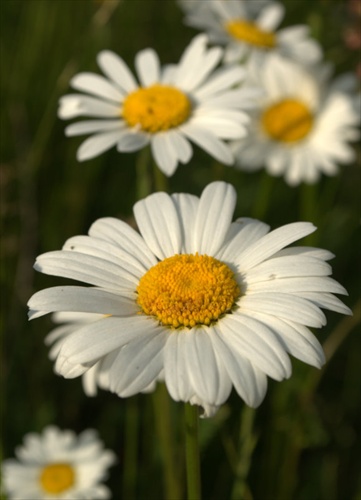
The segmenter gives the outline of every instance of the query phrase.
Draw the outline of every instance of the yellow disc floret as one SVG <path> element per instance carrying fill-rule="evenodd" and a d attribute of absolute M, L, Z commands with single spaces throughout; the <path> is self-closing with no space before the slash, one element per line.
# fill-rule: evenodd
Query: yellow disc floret
<path fill-rule="evenodd" d="M 74 485 L 75 481 L 75 475 L 74 470 L 72 466 L 66 463 L 53 463 L 46 466 L 42 469 L 41 474 L 39 480 L 42 488 L 46 493 L 53 494 L 58 494 L 64 492 Z"/>
<path fill-rule="evenodd" d="M 233 273 L 227 265 L 212 257 L 201 255 L 182 254 L 167 258 L 149 269 L 145 275 L 141 278 L 137 289 L 138 295 L 138 303 L 145 314 L 156 317 L 163 325 L 174 327 L 193 327 L 200 324 L 208 325 L 215 321 L 223 314 L 230 312 L 240 294 L 240 290 Z"/>
<path fill-rule="evenodd" d="M 261 118 L 262 125 L 264 130 L 268 136 L 275 140 L 287 143 L 291 143 L 299 141 L 306 137 L 313 127 L 313 115 L 307 106 L 300 101 L 293 99 L 286 99 L 272 105 L 265 110 Z"/>
<path fill-rule="evenodd" d="M 274 33 L 260 29 L 256 24 L 252 22 L 240 19 L 236 19 L 227 22 L 225 26 L 226 31 L 234 38 L 241 41 L 261 48 L 270 49 L 276 47 L 276 38 Z"/>
<path fill-rule="evenodd" d="M 142 130 L 150 133 L 154 133 L 167 130 L 178 126 L 187 120 L 191 112 L 191 103 L 188 97 L 184 93 L 177 89 L 167 85 L 155 84 L 146 88 L 140 88 L 128 95 L 123 103 L 122 116 L 129 126 L 139 126 Z"/>

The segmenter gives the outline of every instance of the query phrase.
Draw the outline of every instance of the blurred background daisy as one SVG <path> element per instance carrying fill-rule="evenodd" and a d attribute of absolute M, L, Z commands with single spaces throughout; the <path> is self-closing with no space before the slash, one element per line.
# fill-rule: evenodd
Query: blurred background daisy
<path fill-rule="evenodd" d="M 29 433 L 24 436 L 24 444 L 15 449 L 16 459 L 7 459 L 3 461 L 1 466 L 2 470 L 3 490 L 7 493 L 9 499 L 30 499 L 34 500 L 51 499 L 108 499 L 112 497 L 110 491 L 102 482 L 107 476 L 109 467 L 116 462 L 115 454 L 109 450 L 104 450 L 103 444 L 98 437 L 97 432 L 91 429 L 84 431 L 77 436 L 73 431 L 67 430 L 63 431 L 54 426 L 47 426 L 41 434 Z"/>
<path fill-rule="evenodd" d="M 263 63 L 249 72 L 249 79 L 262 86 L 263 93 L 259 100 L 257 110 L 252 112 L 253 117 L 247 137 L 233 143 L 237 167 L 251 172 L 264 166 L 270 175 L 283 176 L 289 185 L 294 186 L 303 182 L 314 183 L 318 181 L 321 174 L 336 175 L 341 165 L 353 163 L 356 158 L 356 152 L 350 141 L 355 142 L 359 137 L 360 114 L 361 110 L 360 94 L 356 92 L 357 83 L 355 75 L 349 74 L 342 75 L 332 81 L 330 73 L 332 69 L 326 65 L 308 68 L 278 56 L 269 56 Z"/>
<path fill-rule="evenodd" d="M 285 7 L 282 3 L 265 0 L 224 0 L 194 1 L 190 2 L 180 0 L 179 4 L 186 11 L 185 23 L 193 27 L 207 32 L 213 42 L 225 45 L 225 62 L 245 62 L 257 56 L 257 60 L 269 53 L 278 53 L 306 64 L 315 63 L 322 58 L 322 49 L 318 42 L 311 37 L 309 27 L 305 25 L 293 25 L 278 29 L 284 18 L 285 12 Z"/>

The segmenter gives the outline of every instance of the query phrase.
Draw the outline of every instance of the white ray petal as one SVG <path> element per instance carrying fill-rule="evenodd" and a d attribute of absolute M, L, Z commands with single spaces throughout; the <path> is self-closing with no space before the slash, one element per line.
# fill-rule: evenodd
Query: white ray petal
<path fill-rule="evenodd" d="M 171 256 L 180 253 L 182 241 L 181 240 L 181 229 L 177 211 L 170 196 L 162 192 L 160 192 L 149 196 L 135 204 L 133 209 L 137 224 L 142 235 L 148 246 L 159 259 L 163 259 Z"/>

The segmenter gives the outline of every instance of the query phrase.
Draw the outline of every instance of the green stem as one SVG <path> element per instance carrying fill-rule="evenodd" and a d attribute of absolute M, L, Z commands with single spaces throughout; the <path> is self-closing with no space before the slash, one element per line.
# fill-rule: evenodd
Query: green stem
<path fill-rule="evenodd" d="M 317 184 L 302 184 L 300 187 L 300 220 L 305 221 L 314 222 L 317 226 L 318 216 L 318 199 L 317 201 L 318 193 Z M 318 238 L 316 233 L 312 233 L 312 234 L 306 237 L 304 241 L 306 245 L 315 245 Z"/>
<path fill-rule="evenodd" d="M 257 438 L 254 433 L 253 427 L 255 414 L 255 410 L 247 406 L 244 406 L 241 416 L 240 426 L 239 445 L 238 458 L 235 469 L 235 479 L 230 500 L 246 499 L 245 498 L 250 497 L 248 484 L 247 483 L 247 478 L 250 468 L 252 455 L 257 442 Z"/>
<path fill-rule="evenodd" d="M 168 183 L 168 179 L 162 171 L 160 170 L 155 162 L 153 162 L 153 171 L 154 181 L 155 191 L 161 191 L 168 192 L 169 188 Z"/>
<path fill-rule="evenodd" d="M 265 171 L 262 176 L 256 197 L 252 209 L 252 216 L 257 219 L 263 219 L 266 213 L 268 206 L 271 192 L 274 185 L 274 177 L 270 176 Z"/>
<path fill-rule="evenodd" d="M 134 397 L 128 399 L 126 402 L 125 425 L 125 444 L 124 461 L 123 484 L 123 498 L 136 498 L 137 470 L 138 440 L 138 422 L 139 418 L 138 399 Z"/>
<path fill-rule="evenodd" d="M 145 147 L 138 155 L 136 163 L 136 193 L 138 199 L 143 199 L 151 193 L 151 180 L 149 171 L 150 153 L 150 147 Z"/>
<path fill-rule="evenodd" d="M 185 429 L 186 451 L 186 462 L 187 486 L 188 500 L 201 500 L 201 486 L 200 463 L 199 445 L 198 436 L 198 425 L 199 415 L 197 406 L 193 406 L 186 402 L 185 407 Z"/>
<path fill-rule="evenodd" d="M 174 441 L 173 437 L 171 416 L 170 399 L 168 393 L 164 384 L 159 384 L 153 396 L 154 409 L 156 430 L 161 450 L 163 464 L 164 480 L 165 498 L 173 500 L 181 500 L 182 498 L 181 489 L 179 481 L 179 467 L 176 461 Z"/>

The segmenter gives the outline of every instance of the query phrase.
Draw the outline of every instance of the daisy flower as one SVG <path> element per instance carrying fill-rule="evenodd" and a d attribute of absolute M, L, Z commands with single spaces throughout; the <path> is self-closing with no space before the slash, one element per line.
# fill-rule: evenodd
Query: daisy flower
<path fill-rule="evenodd" d="M 345 75 L 329 84 L 329 67 L 322 66 L 312 69 L 304 67 L 278 56 L 271 56 L 252 74 L 253 81 L 262 82 L 263 92 L 253 113 L 248 135 L 246 139 L 237 141 L 232 146 L 236 156 L 236 167 L 250 171 L 265 167 L 270 175 L 279 176 L 283 175 L 288 185 L 295 186 L 302 182 L 313 183 L 318 181 L 321 174 L 334 175 L 338 172 L 338 163 L 351 163 L 355 158 L 355 150 L 347 143 L 359 137 L 358 126 L 360 122 L 360 99 L 352 89 L 353 78 Z"/>
<path fill-rule="evenodd" d="M 225 55 L 225 62 L 230 63 L 254 57 L 258 58 L 268 52 L 277 52 L 306 64 L 312 64 L 320 60 L 322 53 L 320 46 L 317 42 L 309 37 L 309 28 L 305 25 L 297 25 L 281 29 L 277 29 L 284 18 L 285 11 L 284 6 L 278 2 L 246 0 L 199 0 L 189 2 L 185 0 L 179 2 L 186 12 L 185 23 L 193 27 L 207 32 L 212 42 L 218 43 L 226 46 Z"/>
<path fill-rule="evenodd" d="M 140 234 L 122 221 L 112 218 L 99 219 L 90 227 L 89 236 L 76 236 L 67 241 L 62 250 L 43 254 L 36 259 L 35 269 L 44 273 L 82 281 L 92 286 L 59 286 L 37 292 L 29 301 L 30 320 L 51 312 L 61 311 L 102 314 L 101 318 L 78 328 L 65 338 L 57 354 L 55 370 L 66 378 L 81 376 L 98 363 L 97 377 L 106 374 L 110 390 L 124 398 L 151 388 L 159 380 L 164 380 L 172 399 L 202 406 L 205 416 L 211 416 L 228 397 L 233 387 L 249 406 L 256 407 L 263 401 L 267 387 L 267 375 L 279 381 L 291 375 L 290 354 L 313 366 L 320 367 L 324 361 L 322 348 L 309 329 L 322 327 L 327 322 L 321 307 L 349 315 L 350 311 L 333 293 L 346 294 L 345 289 L 330 277 L 331 268 L 326 261 L 333 256 L 326 250 L 304 247 L 284 248 L 316 230 L 309 222 L 292 223 L 270 232 L 268 226 L 260 221 L 244 218 L 231 222 L 237 195 L 232 186 L 223 182 L 214 182 L 206 187 L 200 198 L 189 194 L 155 193 L 135 204 L 134 213 Z"/>
<path fill-rule="evenodd" d="M 17 448 L 15 453 L 18 459 L 5 459 L 2 464 L 3 482 L 4 489 L 10 498 L 25 500 L 74 499 L 111 499 L 110 490 L 99 482 L 106 477 L 108 467 L 114 464 L 116 460 L 114 452 L 103 449 L 103 444 L 99 439 L 96 431 L 89 429 L 77 436 L 70 430 L 63 431 L 54 426 L 49 426 L 44 429 L 42 434 L 28 433 L 24 439 L 24 445 Z"/>
<path fill-rule="evenodd" d="M 81 73 L 74 76 L 70 82 L 72 87 L 89 95 L 71 94 L 60 98 L 59 118 L 66 119 L 85 116 L 96 118 L 75 123 L 67 127 L 65 133 L 69 136 L 94 134 L 82 143 L 77 153 L 77 160 L 82 161 L 95 157 L 116 145 L 118 152 L 131 152 L 139 150 L 150 144 L 153 156 L 159 168 L 168 176 L 173 174 L 179 163 L 188 163 L 193 153 L 190 141 L 202 148 L 213 157 L 226 164 L 232 164 L 234 160 L 230 149 L 224 141 L 243 137 L 246 133 L 245 126 L 250 118 L 244 111 L 258 92 L 254 89 L 234 88 L 244 79 L 245 71 L 240 66 L 215 69 L 222 57 L 223 51 L 218 47 L 207 49 L 208 38 L 203 34 L 196 37 L 185 50 L 179 63 L 161 68 L 157 54 L 151 49 L 146 49 L 138 53 L 135 59 L 135 66 L 139 82 L 134 77 L 123 60 L 111 51 L 101 51 L 96 59 L 105 77 L 91 73 Z"/>

